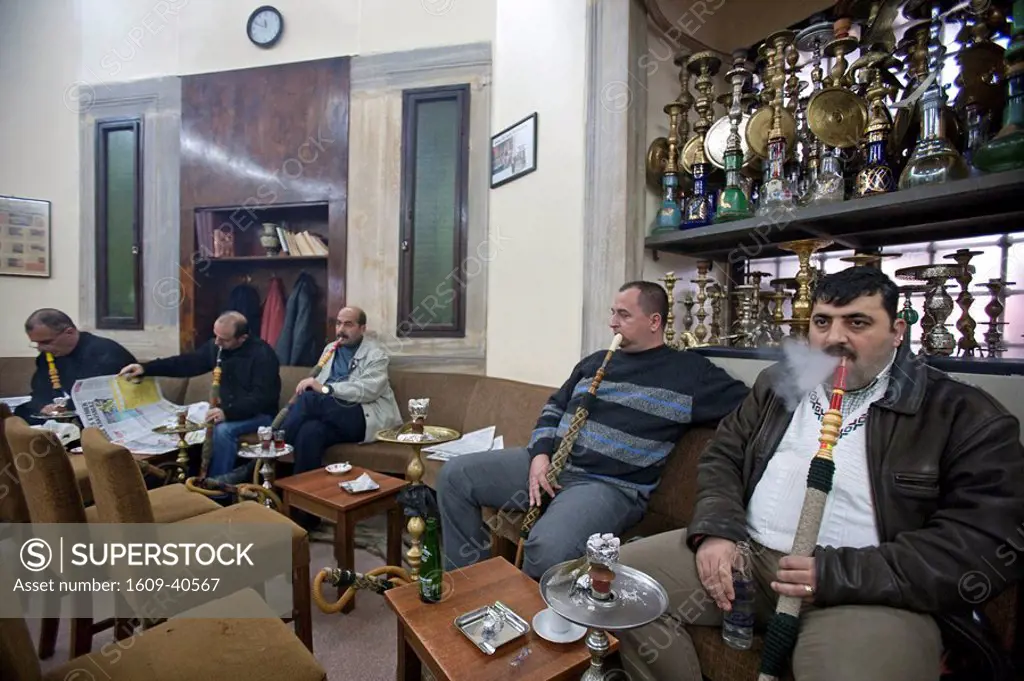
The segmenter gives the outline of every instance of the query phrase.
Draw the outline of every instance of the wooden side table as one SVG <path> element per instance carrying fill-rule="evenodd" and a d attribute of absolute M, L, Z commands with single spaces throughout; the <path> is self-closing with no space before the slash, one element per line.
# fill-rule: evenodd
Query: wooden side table
<path fill-rule="evenodd" d="M 517 681 L 548 681 L 578 679 L 590 664 L 590 655 L 583 636 L 579 641 L 567 644 L 550 643 L 532 630 L 532 617 L 546 607 L 539 590 L 539 585 L 503 558 L 493 558 L 468 567 L 446 572 L 444 579 L 446 594 L 440 603 L 428 604 L 420 600 L 418 582 L 385 591 L 385 599 L 398 617 L 398 655 L 396 679 L 400 681 L 421 681 L 422 665 L 427 666 L 437 681 L 495 681 L 513 678 Z M 499 600 L 531 624 L 531 632 L 503 646 L 493 655 L 483 654 L 453 623 L 458 616 Z M 516 671 L 509 665 L 524 648 L 531 649 Z M 609 635 L 610 653 L 618 649 L 618 640 Z"/>
<path fill-rule="evenodd" d="M 354 468 L 344 475 L 330 475 L 323 468 L 276 480 L 274 485 L 282 491 L 283 514 L 288 515 L 290 508 L 298 509 L 335 523 L 335 557 L 339 568 L 355 570 L 355 527 L 359 521 L 383 513 L 387 514 L 386 560 L 388 565 L 402 566 L 402 511 L 397 502 L 397 495 L 408 483 L 404 480 L 358 467 Z M 365 472 L 381 487 L 372 492 L 350 493 L 339 486 L 340 482 L 356 479 Z M 355 604 L 354 597 L 342 609 L 343 613 L 351 612 Z M 339 588 L 339 598 L 344 592 L 345 588 Z"/>

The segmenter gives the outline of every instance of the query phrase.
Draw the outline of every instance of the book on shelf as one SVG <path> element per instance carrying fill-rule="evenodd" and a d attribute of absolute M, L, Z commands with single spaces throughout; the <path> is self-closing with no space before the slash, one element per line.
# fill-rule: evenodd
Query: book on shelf
<path fill-rule="evenodd" d="M 282 243 L 287 245 L 287 251 L 290 255 L 305 256 L 327 256 L 329 251 L 323 239 L 318 235 L 311 233 L 308 231 L 296 232 L 285 231 L 286 241 Z"/>
<path fill-rule="evenodd" d="M 199 213 L 196 222 L 196 237 L 198 252 L 205 258 L 231 257 L 236 254 L 237 239 L 233 239 L 233 229 L 216 228 L 213 216 L 208 213 Z M 329 253 L 326 240 L 319 235 L 306 230 L 300 232 L 292 231 L 281 225 L 277 225 L 276 230 L 283 256 L 326 257 Z"/>

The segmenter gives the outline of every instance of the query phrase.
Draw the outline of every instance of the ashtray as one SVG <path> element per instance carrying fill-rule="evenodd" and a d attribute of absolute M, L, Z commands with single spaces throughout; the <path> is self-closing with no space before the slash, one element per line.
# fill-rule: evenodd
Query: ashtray
<path fill-rule="evenodd" d="M 483 652 L 488 655 L 493 655 L 498 648 L 527 634 L 530 630 L 530 624 L 500 601 L 496 601 L 492 604 L 484 606 L 459 616 L 454 621 L 455 626 Z"/>
<path fill-rule="evenodd" d="M 353 466 L 347 462 L 342 462 L 340 463 L 334 463 L 330 464 L 325 467 L 326 472 L 333 475 L 342 475 L 351 471 Z"/>

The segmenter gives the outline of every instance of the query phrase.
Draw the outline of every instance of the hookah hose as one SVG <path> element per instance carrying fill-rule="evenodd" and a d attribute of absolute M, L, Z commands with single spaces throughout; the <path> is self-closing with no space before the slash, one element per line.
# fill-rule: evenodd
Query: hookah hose
<path fill-rule="evenodd" d="M 368 590 L 381 595 L 389 589 L 411 583 L 413 581 L 408 571 L 400 567 L 387 565 L 372 569 L 366 573 L 359 573 L 352 570 L 337 568 L 324 568 L 314 578 L 312 589 L 312 598 L 320 610 L 326 614 L 335 614 L 341 612 L 354 597 L 357 590 Z M 334 603 L 327 601 L 322 594 L 322 586 L 326 581 L 328 585 L 346 589 L 341 597 Z"/>
<path fill-rule="evenodd" d="M 549 483 L 554 483 L 566 465 L 580 430 L 589 416 L 589 411 L 599 387 L 604 377 L 607 365 L 622 341 L 622 334 L 616 334 L 587 392 L 583 396 L 568 429 L 551 461 L 547 477 Z M 550 498 L 541 487 L 540 492 L 542 500 L 540 506 L 531 506 L 525 516 L 521 526 L 514 567 L 521 570 L 525 544 L 533 526 L 550 503 Z"/>
<path fill-rule="evenodd" d="M 318 362 L 309 373 L 308 378 L 316 378 L 327 364 L 331 361 L 337 349 L 343 342 L 339 339 L 325 351 Z M 298 393 L 295 393 L 290 399 L 286 406 L 281 409 L 272 422 L 271 428 L 275 430 L 279 429 L 286 417 L 290 408 L 298 398 Z"/>
<path fill-rule="evenodd" d="M 810 463 L 804 500 L 791 554 L 798 556 L 811 556 L 816 545 L 825 504 L 833 484 L 835 465 L 832 449 L 837 441 L 842 424 L 841 408 L 846 386 L 846 361 L 844 357 L 835 371 L 829 409 L 823 416 L 818 451 Z M 799 597 L 780 595 L 775 613 L 769 623 L 764 642 L 758 681 L 778 681 L 782 676 L 796 644 L 799 631 L 799 617 L 803 599 Z"/>
<path fill-rule="evenodd" d="M 185 482 L 187 489 L 210 496 L 220 496 L 220 494 L 204 491 L 207 470 L 212 456 L 214 423 L 208 422 L 205 430 L 199 476 L 187 478 Z M 219 407 L 220 401 L 220 387 L 222 372 L 222 348 L 218 346 L 214 370 L 213 368 L 209 404 L 210 409 Z"/>
<path fill-rule="evenodd" d="M 250 483 L 243 483 L 235 485 L 208 477 L 203 479 L 191 478 L 186 479 L 185 486 L 189 491 L 211 497 L 220 497 L 226 495 L 232 496 L 240 501 L 251 500 L 267 505 L 268 500 L 273 508 L 278 510 L 283 507 L 283 503 L 277 494 L 271 490 L 265 488 L 261 485 Z"/>

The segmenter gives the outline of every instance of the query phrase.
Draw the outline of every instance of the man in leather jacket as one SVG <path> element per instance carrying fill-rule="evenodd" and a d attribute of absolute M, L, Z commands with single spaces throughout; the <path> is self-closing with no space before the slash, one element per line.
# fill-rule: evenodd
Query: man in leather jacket
<path fill-rule="evenodd" d="M 792 390 L 794 374 L 807 373 L 807 361 L 794 367 L 782 362 L 763 371 L 743 405 L 723 420 L 699 463 L 697 499 L 690 527 L 628 543 L 621 548 L 620 561 L 654 576 L 667 590 L 671 601 L 667 618 L 620 635 L 622 660 L 632 679 L 702 679 L 695 649 L 684 625 L 720 626 L 735 597 L 731 566 L 738 542 L 750 542 L 756 590 L 754 610 L 759 631 L 768 623 L 780 593 L 804 598 L 799 638 L 791 660 L 795 681 L 938 681 L 947 631 L 970 626 L 971 613 L 1021 577 L 1023 561 L 1009 547 L 1024 527 L 1024 458 L 1018 420 L 991 396 L 930 367 L 909 352 L 905 321 L 896 317 L 899 289 L 878 269 L 856 266 L 823 278 L 814 290 L 809 345 L 830 355 L 847 357 L 848 378 L 840 437 L 834 448 L 836 471 L 812 557 L 790 556 L 806 489 L 807 465 L 816 452 L 831 385 L 830 374 L 807 390 Z"/>

